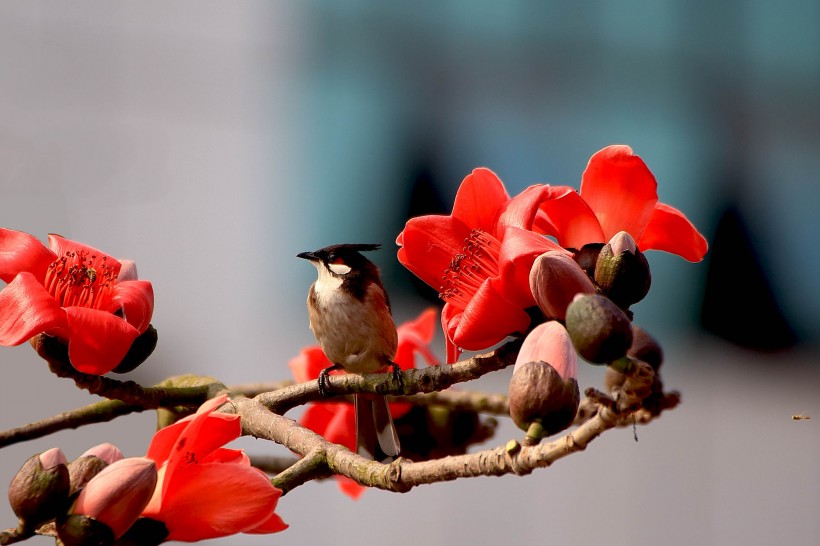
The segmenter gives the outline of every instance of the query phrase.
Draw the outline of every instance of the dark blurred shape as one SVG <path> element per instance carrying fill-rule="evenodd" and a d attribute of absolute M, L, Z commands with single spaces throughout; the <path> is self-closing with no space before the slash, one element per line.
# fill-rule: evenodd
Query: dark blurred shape
<path fill-rule="evenodd" d="M 798 341 L 797 335 L 783 313 L 755 250 L 755 242 L 740 211 L 733 205 L 729 205 L 720 217 L 708 256 L 709 262 L 701 318 L 702 325 L 708 331 L 726 340 L 745 348 L 768 351 L 784 350 L 794 346 Z"/>
<path fill-rule="evenodd" d="M 423 153 L 417 155 L 411 163 L 408 180 L 410 189 L 407 204 L 406 219 L 424 215 L 439 214 L 450 214 L 450 208 L 445 202 L 440 190 L 443 187 L 429 154 Z M 438 291 L 431 287 L 414 275 L 405 270 L 406 277 L 417 294 L 429 301 L 439 304 L 442 303 L 438 296 Z"/>

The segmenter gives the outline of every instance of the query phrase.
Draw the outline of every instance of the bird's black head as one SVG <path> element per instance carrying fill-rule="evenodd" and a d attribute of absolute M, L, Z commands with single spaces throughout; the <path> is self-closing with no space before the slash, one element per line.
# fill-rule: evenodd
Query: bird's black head
<path fill-rule="evenodd" d="M 360 252 L 372 251 L 380 248 L 380 244 L 336 244 L 311 252 L 303 252 L 296 256 L 311 261 L 320 273 L 318 282 L 325 286 L 337 283 L 340 288 L 359 300 L 363 301 L 370 285 L 374 284 L 384 291 L 378 267 L 363 256 Z M 386 293 L 384 293 L 385 301 L 389 310 L 390 305 Z"/>
<path fill-rule="evenodd" d="M 335 244 L 310 252 L 303 252 L 296 256 L 317 263 L 322 263 L 332 275 L 343 277 L 352 273 L 369 273 L 370 267 L 376 267 L 359 252 L 373 251 L 380 248 L 380 244 Z"/>

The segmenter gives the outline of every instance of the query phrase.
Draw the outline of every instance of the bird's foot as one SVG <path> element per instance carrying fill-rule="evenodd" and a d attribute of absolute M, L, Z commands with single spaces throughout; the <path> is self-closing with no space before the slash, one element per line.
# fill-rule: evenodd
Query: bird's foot
<path fill-rule="evenodd" d="M 397 363 L 392 362 L 390 363 L 391 369 L 391 374 L 393 379 L 398 385 L 400 390 L 403 390 L 404 383 L 403 376 L 403 371 Z"/>
<path fill-rule="evenodd" d="M 342 366 L 336 364 L 320 371 L 318 378 L 318 387 L 319 393 L 321 397 L 325 398 L 329 396 L 329 389 L 328 378 L 329 372 L 335 370 L 342 369 Z"/>

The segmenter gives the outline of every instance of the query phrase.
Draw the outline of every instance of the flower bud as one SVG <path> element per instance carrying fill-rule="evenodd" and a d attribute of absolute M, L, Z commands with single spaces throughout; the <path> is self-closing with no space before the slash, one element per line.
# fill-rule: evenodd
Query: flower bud
<path fill-rule="evenodd" d="M 71 489 L 70 494 L 73 494 L 81 489 L 96 475 L 103 469 L 110 464 L 123 458 L 121 451 L 115 446 L 109 443 L 103 443 L 88 450 L 79 457 L 68 464 L 68 468 L 70 477 Z"/>
<path fill-rule="evenodd" d="M 624 309 L 644 298 L 648 292 L 651 284 L 651 276 L 648 263 L 642 252 L 638 249 L 634 240 L 628 233 L 621 231 L 614 236 L 600 251 L 596 264 L 594 276 L 596 283 L 609 298 Z"/>
<path fill-rule="evenodd" d="M 90 545 L 99 546 L 113 546 L 115 538 L 113 532 L 108 526 L 87 516 L 78 514 L 70 514 L 58 518 L 56 529 L 61 544 L 65 546 L 86 546 Z"/>
<path fill-rule="evenodd" d="M 567 307 L 577 293 L 595 293 L 595 287 L 590 279 L 573 259 L 562 252 L 554 251 L 548 251 L 537 258 L 530 271 L 529 280 L 530 289 L 541 311 L 548 317 L 564 320 Z"/>
<path fill-rule="evenodd" d="M 602 364 L 616 360 L 624 356 L 632 343 L 633 335 L 630 321 L 622 310 L 605 296 L 596 295 L 578 294 L 568 307 L 566 315 L 566 328 L 575 348 L 582 357 L 591 363 Z"/>
<path fill-rule="evenodd" d="M 22 527 L 32 528 L 52 519 L 65 510 L 68 503 L 70 482 L 65 456 L 59 448 L 54 448 L 29 458 L 10 482 L 8 497 L 11 507 L 20 520 Z"/>
<path fill-rule="evenodd" d="M 106 526 L 111 530 L 112 540 L 121 537 L 136 520 L 152 497 L 157 480 L 157 470 L 153 461 L 144 457 L 122 459 L 109 465 L 93 478 L 81 491 L 71 511 L 75 515 L 82 515 Z M 88 527 L 84 523 L 80 528 L 84 529 Z M 93 526 L 96 534 L 96 526 Z"/>
<path fill-rule="evenodd" d="M 632 325 L 633 335 L 633 340 L 627 355 L 650 364 L 655 371 L 659 369 L 663 361 L 663 353 L 662 349 L 656 340 L 642 328 L 634 324 Z"/>
<path fill-rule="evenodd" d="M 577 381 L 577 358 L 566 330 L 556 320 L 539 325 L 531 331 L 523 343 L 518 355 L 510 383 L 509 394 L 510 413 L 516 425 L 523 430 L 528 430 L 534 422 L 540 423 L 546 435 L 554 434 L 567 428 L 573 421 L 578 408 L 580 397 Z"/>

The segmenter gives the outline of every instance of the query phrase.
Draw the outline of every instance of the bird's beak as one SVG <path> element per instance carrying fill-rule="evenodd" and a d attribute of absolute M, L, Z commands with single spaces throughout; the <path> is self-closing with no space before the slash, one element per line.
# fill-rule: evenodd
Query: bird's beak
<path fill-rule="evenodd" d="M 312 261 L 317 260 L 318 258 L 315 254 L 314 252 L 303 252 L 298 254 L 297 255 L 298 258 L 306 259 Z"/>

